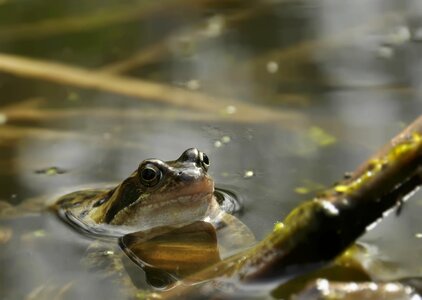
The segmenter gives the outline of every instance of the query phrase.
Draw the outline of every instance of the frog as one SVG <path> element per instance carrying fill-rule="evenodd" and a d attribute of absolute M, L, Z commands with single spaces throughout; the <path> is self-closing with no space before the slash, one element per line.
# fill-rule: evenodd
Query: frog
<path fill-rule="evenodd" d="M 65 222 L 84 234 L 95 238 L 110 239 L 117 238 L 122 249 L 133 262 L 141 267 L 155 265 L 155 271 L 145 270 L 149 284 L 156 286 L 151 278 L 156 278 L 155 274 L 165 266 L 176 264 L 177 268 L 168 270 L 160 275 L 160 281 L 167 276 L 171 277 L 170 283 L 203 266 L 225 258 L 254 244 L 256 239 L 250 229 L 234 215 L 242 208 L 234 203 L 235 198 L 222 196 L 222 190 L 216 190 L 214 180 L 208 173 L 210 162 L 208 155 L 196 148 L 188 148 L 177 159 L 169 161 L 152 158 L 141 161 L 136 170 L 116 186 L 103 189 L 89 189 L 73 192 L 63 196 L 49 207 Z M 181 246 L 201 259 L 195 261 L 192 268 L 186 263 L 181 265 L 177 262 L 184 259 L 185 251 L 178 252 Z M 161 260 L 162 256 L 170 252 L 171 259 Z M 152 245 L 154 251 L 144 251 Z M 94 251 L 95 255 L 104 251 Z M 160 237 L 159 242 L 153 238 Z M 164 242 L 164 247 L 160 247 Z"/>
<path fill-rule="evenodd" d="M 182 227 L 197 221 L 202 221 L 212 224 L 217 231 L 220 240 L 225 240 L 226 246 L 234 251 L 241 245 L 246 247 L 254 243 L 255 239 L 250 229 L 233 214 L 237 211 L 235 205 L 230 205 L 229 201 L 216 191 L 214 180 L 208 173 L 210 162 L 208 155 L 196 148 L 188 148 L 176 160 L 166 161 L 154 158 L 143 160 L 135 170 L 129 176 L 116 186 L 108 189 L 94 189 L 78 191 L 62 196 L 50 207 L 59 217 L 77 229 L 92 235 L 104 237 L 120 237 L 130 233 L 139 232 L 143 233 L 144 239 L 148 239 L 171 230 Z"/>
<path fill-rule="evenodd" d="M 57 248 L 68 243 L 71 256 L 63 260 L 58 255 L 52 258 L 50 252 L 46 250 L 46 256 L 51 258 L 52 264 L 79 274 L 86 272 L 99 272 L 105 281 L 110 280 L 121 287 L 121 292 L 128 295 L 137 294 L 137 289 L 148 290 L 152 287 L 146 282 L 132 283 L 139 274 L 139 264 L 126 254 L 131 250 L 123 249 L 118 241 L 123 237 L 136 233 L 136 237 L 129 240 L 138 243 L 168 234 L 186 237 L 183 233 L 175 234 L 174 230 L 181 229 L 192 223 L 203 222 L 210 224 L 218 238 L 218 250 L 216 254 L 218 261 L 254 243 L 255 238 L 252 232 L 239 218 L 241 206 L 230 194 L 215 186 L 214 180 L 209 173 L 210 159 L 205 153 L 195 148 L 188 148 L 176 160 L 166 161 L 154 158 L 141 161 L 135 170 L 120 182 L 113 185 L 100 183 L 97 188 L 83 188 L 60 196 L 47 195 L 28 199 L 15 207 L 5 202 L 0 212 L 0 229 L 10 229 L 26 221 L 35 232 L 25 230 L 21 235 L 17 230 L 13 231 L 14 238 L 10 238 L 7 244 L 22 250 L 10 252 L 11 258 L 32 262 L 31 258 L 25 256 L 24 249 L 30 246 L 44 249 Z M 57 276 L 54 286 L 44 288 L 43 293 L 60 293 L 61 287 L 67 287 L 67 280 Z M 75 292 L 77 285 L 86 285 L 86 282 L 78 282 L 68 293 Z M 33 282 L 37 293 L 37 277 L 31 277 L 29 282 Z M 192 236 L 197 227 L 190 227 Z M 198 253 L 207 248 L 196 248 Z M 204 256 L 205 263 L 208 257 Z"/>

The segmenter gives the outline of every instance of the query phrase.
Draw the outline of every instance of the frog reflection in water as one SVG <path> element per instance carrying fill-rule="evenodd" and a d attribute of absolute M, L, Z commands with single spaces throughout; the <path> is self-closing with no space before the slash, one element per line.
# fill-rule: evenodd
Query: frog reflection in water
<path fill-rule="evenodd" d="M 209 160 L 206 154 L 194 148 L 189 148 L 177 160 L 165 162 L 157 159 L 149 159 L 142 161 L 137 170 L 116 187 L 109 190 L 92 190 L 76 192 L 64 196 L 51 207 L 62 217 L 78 228 L 92 234 L 107 236 L 119 236 L 129 233 L 143 231 L 148 238 L 169 230 L 202 220 L 211 223 L 217 228 L 225 228 L 225 232 L 236 235 L 230 239 L 236 240 L 236 236 L 245 244 L 245 239 L 253 240 L 253 235 L 245 225 L 235 217 L 227 213 L 217 201 L 214 191 L 214 181 L 207 173 L 209 166 Z"/>

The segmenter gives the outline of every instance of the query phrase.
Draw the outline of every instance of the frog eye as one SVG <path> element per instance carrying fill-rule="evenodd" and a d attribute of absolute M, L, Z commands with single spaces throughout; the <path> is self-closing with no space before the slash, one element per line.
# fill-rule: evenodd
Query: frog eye
<path fill-rule="evenodd" d="M 162 174 L 161 170 L 154 165 L 152 164 L 147 164 L 140 169 L 139 172 L 140 179 L 142 184 L 149 187 L 155 186 L 160 180 L 162 176 Z"/>
<path fill-rule="evenodd" d="M 200 162 L 204 169 L 207 171 L 209 167 L 209 163 L 210 164 L 208 156 L 205 153 L 201 152 L 200 151 L 199 156 Z"/>

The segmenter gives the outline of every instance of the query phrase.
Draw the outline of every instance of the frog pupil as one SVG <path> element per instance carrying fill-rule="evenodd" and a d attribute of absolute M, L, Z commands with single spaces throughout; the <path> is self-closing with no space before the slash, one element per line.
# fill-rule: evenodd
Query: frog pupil
<path fill-rule="evenodd" d="M 142 178 L 146 181 L 150 181 L 154 179 L 155 179 L 156 175 L 157 175 L 156 171 L 151 168 L 145 168 L 142 172 Z"/>

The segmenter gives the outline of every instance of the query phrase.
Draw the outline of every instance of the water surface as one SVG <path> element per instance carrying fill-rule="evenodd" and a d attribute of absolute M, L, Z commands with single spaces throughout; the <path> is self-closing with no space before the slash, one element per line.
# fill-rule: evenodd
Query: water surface
<path fill-rule="evenodd" d="M 417 1 L 352 1 L 347 3 L 336 1 L 125 1 L 10 1 L 0 2 L 0 52 L 43 61 L 55 61 L 66 65 L 160 84 L 164 89 L 157 99 L 148 95 L 142 87 L 136 96 L 100 88 L 84 88 L 83 80 L 64 85 L 58 77 L 44 78 L 21 76 L 0 70 L 0 199 L 16 206 L 36 196 L 54 201 L 51 195 L 75 190 L 78 186 L 120 181 L 133 171 L 141 160 L 152 157 L 168 160 L 177 158 L 186 148 L 196 147 L 207 153 L 211 161 L 210 172 L 220 186 L 228 187 L 245 200 L 241 218 L 260 239 L 295 206 L 340 178 L 344 172 L 354 168 L 420 114 L 421 101 L 422 39 L 422 7 Z M 0 230 L 11 232 L 11 237 L 0 241 L 0 299 L 13 299 L 58 292 L 70 283 L 68 298 L 78 299 L 82 297 L 111 299 L 127 297 L 123 289 L 112 276 L 104 276 L 104 268 L 94 268 L 83 263 L 91 243 L 62 224 L 51 214 L 45 213 L 1 221 Z M 408 276 L 421 276 L 422 233 L 422 193 L 416 193 L 398 217 L 393 214 L 361 239 L 379 248 L 380 255 L 404 267 Z M 205 103 L 204 107 L 176 104 L 174 87 L 197 93 L 191 103 Z M 62 174 L 47 171 L 52 167 L 58 167 Z M 205 101 L 201 95 L 213 97 Z"/>

